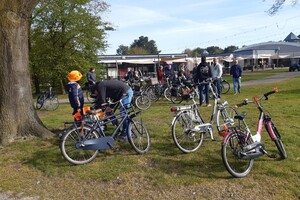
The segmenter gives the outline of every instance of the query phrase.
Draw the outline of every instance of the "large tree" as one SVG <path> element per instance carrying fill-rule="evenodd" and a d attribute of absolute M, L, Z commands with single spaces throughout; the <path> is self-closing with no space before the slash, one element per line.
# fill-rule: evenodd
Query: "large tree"
<path fill-rule="evenodd" d="M 33 79 L 37 93 L 39 88 L 39 84 L 45 81 L 56 83 L 62 83 L 61 86 L 65 84 L 62 80 L 66 79 L 67 72 L 75 69 L 86 73 L 90 67 L 100 68 L 98 61 L 98 54 L 103 52 L 107 45 L 104 39 L 106 35 L 106 31 L 114 29 L 109 24 L 101 19 L 101 15 L 108 9 L 109 5 L 102 1 L 96 0 L 41 0 L 33 13 L 30 40 L 31 44 L 30 51 L 30 64 L 32 69 Z M 101 70 L 97 70 L 99 73 Z"/>
<path fill-rule="evenodd" d="M 131 45 L 130 46 L 130 47 L 122 45 L 120 45 L 116 52 L 119 55 L 126 55 L 143 54 L 158 54 L 158 48 L 157 50 L 156 42 L 153 40 L 149 40 L 148 37 L 142 36 L 140 36 L 139 39 L 135 39 Z"/>
<path fill-rule="evenodd" d="M 32 135 L 44 138 L 48 138 L 52 136 L 52 133 L 45 128 L 40 121 L 34 108 L 32 94 L 29 68 L 28 49 L 28 44 L 29 20 L 33 11 L 39 0 L 2 0 L 0 6 L 0 78 L 0 145 L 5 145 L 13 141 L 17 138 Z"/>

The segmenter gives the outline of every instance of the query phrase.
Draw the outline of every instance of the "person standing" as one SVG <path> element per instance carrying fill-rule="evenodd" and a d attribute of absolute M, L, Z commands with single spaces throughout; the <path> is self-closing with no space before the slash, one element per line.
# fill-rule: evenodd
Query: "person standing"
<path fill-rule="evenodd" d="M 221 78 L 223 73 L 222 69 L 222 65 L 218 63 L 218 59 L 217 58 L 213 58 L 213 62 L 211 68 L 212 77 L 216 86 L 217 90 L 217 94 L 218 98 L 221 98 L 222 89 L 221 86 Z"/>
<path fill-rule="evenodd" d="M 80 85 L 79 84 L 80 79 L 81 81 L 82 75 L 79 71 L 75 70 L 73 70 L 68 74 L 68 78 L 69 82 L 65 87 L 65 90 L 68 94 L 69 103 L 73 109 L 73 111 L 72 115 L 77 114 L 75 113 L 80 112 L 82 116 L 83 113 L 82 112 L 84 104 L 84 99 L 82 89 Z"/>
<path fill-rule="evenodd" d="M 232 76 L 233 80 L 234 93 L 236 96 L 236 94 L 241 92 L 241 83 L 242 69 L 240 65 L 238 65 L 238 62 L 235 58 L 233 61 L 233 64 L 230 69 L 230 75 Z"/>
<path fill-rule="evenodd" d="M 95 68 L 91 67 L 93 68 L 90 68 L 89 72 L 87 74 L 87 80 L 89 84 L 89 85 L 93 85 L 97 82 L 96 77 Z"/>
<path fill-rule="evenodd" d="M 200 83 L 208 79 L 209 78 L 211 78 L 211 70 L 209 65 L 206 61 L 206 57 L 204 54 L 201 58 L 201 63 L 197 66 L 196 71 L 195 79 L 195 83 Z M 203 101 L 203 90 L 205 90 L 205 96 L 206 106 L 209 107 L 212 105 L 210 104 L 209 103 L 209 87 L 208 83 L 203 83 L 199 85 L 200 107 L 202 105 Z"/>
<path fill-rule="evenodd" d="M 163 65 L 160 65 L 157 71 L 157 77 L 159 84 L 163 84 L 164 82 L 164 75 L 165 77 L 164 69 Z"/>
<path fill-rule="evenodd" d="M 120 113 L 124 113 L 124 107 L 126 109 L 130 108 L 130 104 L 132 100 L 133 96 L 133 91 L 131 87 L 124 82 L 117 80 L 105 80 L 103 81 L 98 82 L 93 86 L 92 91 L 92 93 L 96 96 L 96 100 L 94 103 L 94 114 L 98 113 L 102 107 L 105 102 L 106 104 L 106 99 L 109 98 L 113 100 L 113 101 L 117 101 L 122 100 L 122 103 L 125 107 L 120 106 Z M 127 137 L 129 123 L 126 119 L 125 121 L 121 132 L 120 139 L 122 141 L 126 141 Z"/>

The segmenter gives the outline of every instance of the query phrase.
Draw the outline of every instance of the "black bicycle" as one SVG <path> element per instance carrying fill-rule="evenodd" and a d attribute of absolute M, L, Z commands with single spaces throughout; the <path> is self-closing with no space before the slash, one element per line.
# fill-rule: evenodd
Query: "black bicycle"
<path fill-rule="evenodd" d="M 36 104 L 36 108 L 39 109 L 43 108 L 48 111 L 52 111 L 57 109 L 59 105 L 59 102 L 57 97 L 52 91 L 52 86 L 51 84 L 47 84 L 47 85 L 49 88 L 49 90 L 47 91 L 42 91 L 42 93 L 38 96 Z"/>

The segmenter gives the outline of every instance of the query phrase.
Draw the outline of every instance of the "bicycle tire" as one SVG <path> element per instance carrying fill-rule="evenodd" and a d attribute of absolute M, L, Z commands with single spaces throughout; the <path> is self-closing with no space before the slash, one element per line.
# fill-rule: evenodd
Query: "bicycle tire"
<path fill-rule="evenodd" d="M 163 93 L 165 98 L 169 101 L 171 101 L 171 88 L 169 87 L 165 89 Z"/>
<path fill-rule="evenodd" d="M 59 102 L 57 97 L 56 96 L 52 96 L 47 98 L 46 98 L 43 105 L 43 108 L 48 111 L 52 111 L 56 110 L 59 106 Z"/>
<path fill-rule="evenodd" d="M 225 127 L 229 127 L 236 126 L 240 127 L 240 123 L 239 120 L 234 118 L 238 113 L 237 112 L 233 107 L 229 106 L 225 106 L 217 111 L 216 122 L 217 128 L 219 132 L 224 131 Z"/>
<path fill-rule="evenodd" d="M 77 127 L 73 126 L 75 127 L 71 127 L 68 131 L 63 134 L 60 145 L 61 153 L 64 158 L 69 162 L 72 164 L 77 165 L 87 164 L 95 159 L 99 151 L 100 150 L 84 150 L 76 148 L 76 144 L 81 141 L 79 133 L 81 131 L 81 127 Z M 91 132 L 90 134 L 91 129 L 92 128 L 86 125 L 85 124 L 82 128 L 85 135 L 89 134 L 89 136 L 88 136 L 90 139 L 95 138 L 100 138 L 99 134 L 95 131 Z"/>
<path fill-rule="evenodd" d="M 138 109 L 142 110 L 146 110 L 151 106 L 151 102 L 150 98 L 146 95 L 142 95 L 144 94 L 137 96 L 135 100 L 135 104 Z"/>
<path fill-rule="evenodd" d="M 152 101 L 158 101 L 159 97 L 159 92 L 157 87 L 154 87 L 153 85 L 149 87 L 148 87 L 146 91 L 145 91 L 147 95 L 151 100 Z"/>
<path fill-rule="evenodd" d="M 129 143 L 130 143 L 132 147 L 136 152 L 140 154 L 144 154 L 148 152 L 150 148 L 150 136 L 148 130 L 142 122 L 138 121 L 132 120 L 129 125 L 128 132 L 129 134 L 127 135 Z"/>
<path fill-rule="evenodd" d="M 247 176 L 251 171 L 253 167 L 254 161 L 254 159 L 243 159 L 240 153 L 241 148 L 246 145 L 252 143 L 249 141 L 245 141 L 246 135 L 244 132 L 240 131 L 235 131 L 226 136 L 225 140 L 222 144 L 221 154 L 223 163 L 228 172 L 233 176 L 237 178 L 241 178 Z"/>
<path fill-rule="evenodd" d="M 275 138 L 274 142 L 277 148 L 282 159 L 286 159 L 287 158 L 287 154 L 282 141 L 281 138 L 281 137 L 278 130 L 273 122 L 271 120 L 271 127 L 274 133 L 276 138 Z"/>
<path fill-rule="evenodd" d="M 230 84 L 225 80 L 224 79 L 221 83 L 221 88 L 222 94 L 225 94 L 229 92 L 230 88 Z"/>
<path fill-rule="evenodd" d="M 40 94 L 37 99 L 36 105 L 36 109 L 38 109 L 38 110 L 42 108 L 44 103 L 45 95 L 46 94 Z"/>
<path fill-rule="evenodd" d="M 175 104 L 180 104 L 183 100 L 183 92 L 184 88 L 181 86 L 180 85 L 177 89 L 177 96 L 171 96 L 171 101 Z M 185 89 L 190 90 L 186 85 L 185 88 Z"/>
<path fill-rule="evenodd" d="M 195 131 L 195 126 L 199 125 L 203 123 L 202 121 L 193 119 L 194 114 L 193 111 L 189 110 L 188 111 L 184 111 L 179 113 L 176 115 L 173 123 L 171 128 L 172 130 L 172 137 L 175 144 L 183 153 L 190 153 L 194 152 L 199 149 L 203 142 L 204 137 L 204 133 L 199 131 Z"/>

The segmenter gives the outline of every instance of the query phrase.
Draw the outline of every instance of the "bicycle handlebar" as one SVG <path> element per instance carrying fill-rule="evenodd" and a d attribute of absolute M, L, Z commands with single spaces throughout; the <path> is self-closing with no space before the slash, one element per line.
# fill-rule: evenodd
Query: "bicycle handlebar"
<path fill-rule="evenodd" d="M 266 93 L 261 96 L 260 98 L 254 97 L 253 100 L 243 99 L 245 100 L 241 103 L 236 105 L 237 109 L 239 107 L 241 107 L 250 103 L 256 103 L 260 101 L 264 96 L 265 100 L 268 100 L 268 96 L 270 95 L 278 92 L 278 88 L 274 88 L 274 90 Z"/>

